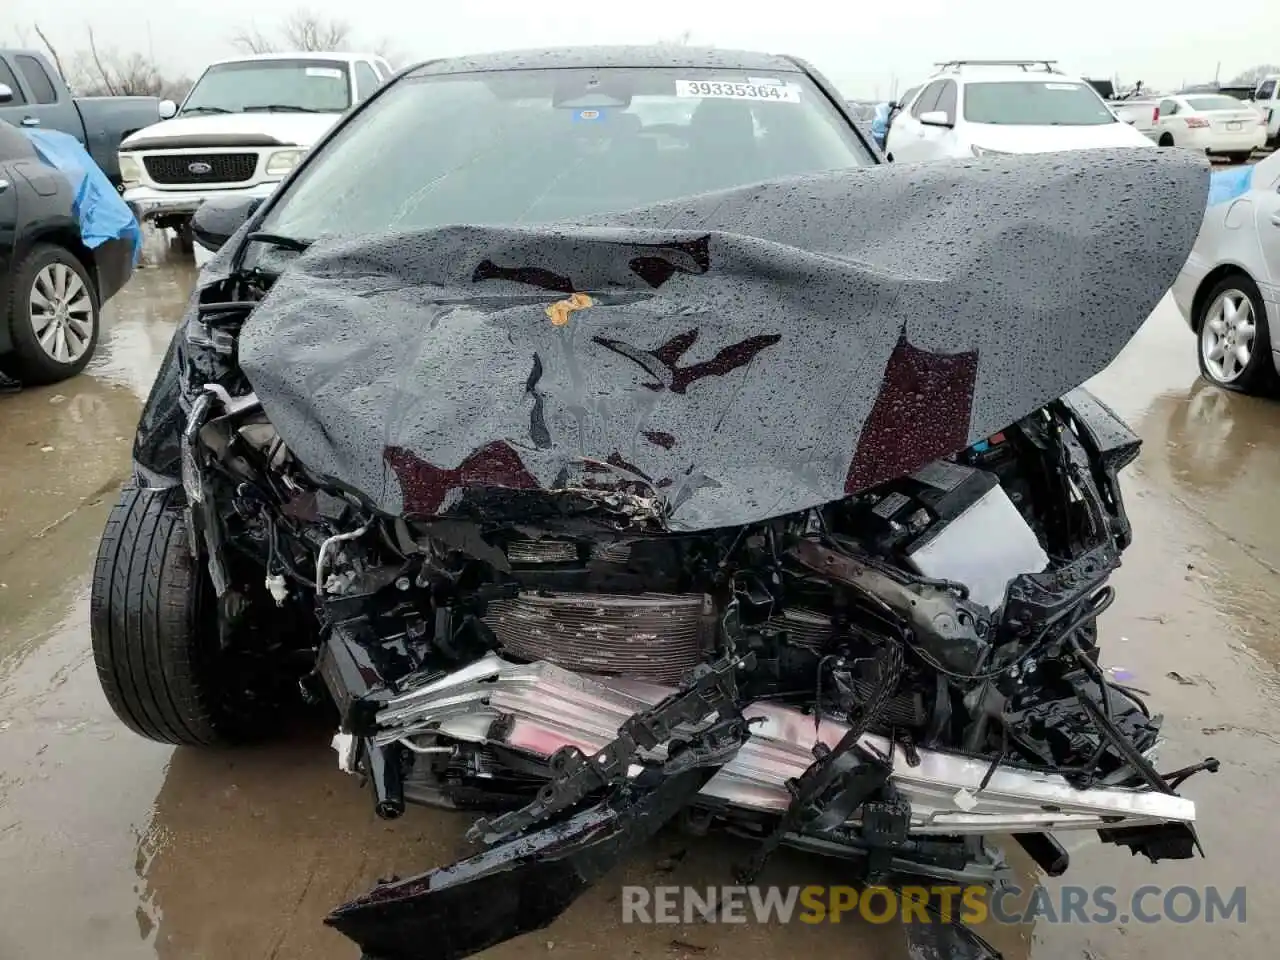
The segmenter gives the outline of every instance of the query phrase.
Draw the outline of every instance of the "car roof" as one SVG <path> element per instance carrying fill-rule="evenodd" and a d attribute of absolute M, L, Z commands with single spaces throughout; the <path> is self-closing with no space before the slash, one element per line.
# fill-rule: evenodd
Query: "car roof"
<path fill-rule="evenodd" d="M 940 79 L 952 79 L 962 84 L 974 82 L 988 83 L 993 82 L 1053 82 L 1088 85 L 1083 77 L 1058 72 L 1034 71 L 1027 71 L 1016 68 L 993 68 L 969 68 L 962 72 L 949 71 L 936 74 L 930 78 L 929 82 Z"/>
<path fill-rule="evenodd" d="M 380 60 L 384 58 L 372 53 L 316 51 L 287 51 L 258 54 L 253 54 L 227 58 L 212 62 L 210 66 L 234 63 L 279 60 L 326 60 L 348 62 L 360 60 Z"/>
<path fill-rule="evenodd" d="M 629 46 L 589 46 L 506 51 L 427 61 L 410 69 L 407 75 L 418 76 L 497 71 L 559 69 L 684 67 L 694 69 L 715 68 L 799 73 L 804 72 L 799 63 L 790 57 L 749 51 L 656 44 Z"/>

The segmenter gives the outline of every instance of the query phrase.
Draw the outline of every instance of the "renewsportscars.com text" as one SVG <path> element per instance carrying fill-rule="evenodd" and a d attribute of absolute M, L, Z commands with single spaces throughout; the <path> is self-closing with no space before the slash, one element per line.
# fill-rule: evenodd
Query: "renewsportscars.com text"
<path fill-rule="evenodd" d="M 1111 886 L 1064 886 L 1052 891 L 1039 886 L 1027 891 L 1013 885 L 994 888 L 977 885 L 904 886 L 900 888 L 809 885 L 785 887 L 729 886 L 699 888 L 680 886 L 623 886 L 620 900 L 623 923 L 690 923 L 695 921 L 729 923 L 834 923 L 844 921 L 923 923 L 942 922 L 1021 924 L 1030 922 L 1099 924 L 1126 923 L 1244 923 L 1246 919 L 1246 888 L 1143 885 L 1126 894 Z"/>

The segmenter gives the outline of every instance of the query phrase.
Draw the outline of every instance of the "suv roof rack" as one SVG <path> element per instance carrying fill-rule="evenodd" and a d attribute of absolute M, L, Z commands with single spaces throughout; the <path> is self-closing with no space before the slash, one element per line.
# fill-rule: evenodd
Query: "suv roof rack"
<path fill-rule="evenodd" d="M 1045 73 L 1058 73 L 1057 60 L 1033 59 L 1021 59 L 1019 60 L 956 60 L 934 63 L 941 73 L 951 70 L 957 71 L 966 66 L 980 66 L 984 67 L 993 66 L 1018 67 L 1028 72 L 1030 67 L 1034 66 L 1042 68 Z"/>

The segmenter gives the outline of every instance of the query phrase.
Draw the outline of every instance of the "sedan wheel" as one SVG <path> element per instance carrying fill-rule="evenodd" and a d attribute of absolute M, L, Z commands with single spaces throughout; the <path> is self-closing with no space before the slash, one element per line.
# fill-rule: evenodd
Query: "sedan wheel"
<path fill-rule="evenodd" d="M 39 244 L 11 272 L 7 305 L 0 303 L 0 322 L 8 323 L 13 349 L 12 368 L 20 381 L 30 384 L 46 384 L 61 381 L 78 373 L 91 359 L 99 336 L 100 305 L 92 275 L 74 253 L 59 246 Z"/>
<path fill-rule="evenodd" d="M 35 276 L 29 295 L 29 316 L 33 331 L 40 346 L 49 357 L 59 364 L 74 364 L 83 356 L 92 344 L 97 321 L 95 304 L 86 285 L 67 264 L 54 262 L 42 268 Z"/>
<path fill-rule="evenodd" d="M 1273 381 L 1275 372 L 1264 307 L 1256 285 L 1244 274 L 1224 278 L 1204 299 L 1205 305 L 1198 320 L 1200 368 L 1205 377 L 1218 385 L 1247 392 L 1258 392 Z"/>

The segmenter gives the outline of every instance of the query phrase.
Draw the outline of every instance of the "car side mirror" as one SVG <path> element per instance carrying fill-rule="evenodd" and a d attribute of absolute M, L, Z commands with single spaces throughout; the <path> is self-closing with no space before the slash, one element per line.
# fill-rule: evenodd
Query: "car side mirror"
<path fill-rule="evenodd" d="M 919 122 L 925 125 L 952 128 L 954 125 L 945 111 L 938 110 L 923 112 L 918 118 Z"/>
<path fill-rule="evenodd" d="M 262 203 L 263 197 L 216 197 L 206 200 L 196 209 L 191 221 L 192 238 L 203 247 L 214 252 L 218 251 L 252 215 Z"/>
<path fill-rule="evenodd" d="M 159 117 L 163 120 L 171 119 L 177 114 L 177 105 L 173 100 L 165 98 L 159 102 Z"/>
<path fill-rule="evenodd" d="M 11 103 L 14 99 L 14 91 L 7 85 L 0 82 L 0 104 Z"/>

